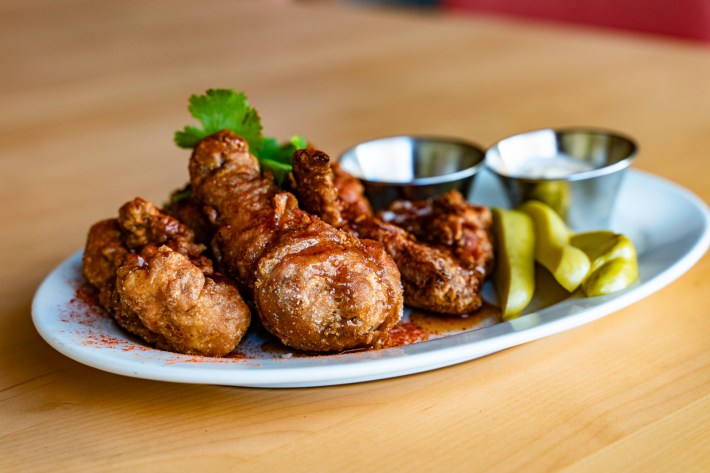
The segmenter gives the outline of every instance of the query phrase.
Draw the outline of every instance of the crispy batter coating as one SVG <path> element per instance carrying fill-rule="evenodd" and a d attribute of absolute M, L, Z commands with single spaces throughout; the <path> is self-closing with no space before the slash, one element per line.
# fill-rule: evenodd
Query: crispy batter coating
<path fill-rule="evenodd" d="M 160 348 L 176 352 L 212 356 L 224 356 L 235 348 L 249 326 L 250 312 L 233 283 L 223 277 L 213 274 L 212 262 L 201 254 L 205 247 L 194 242 L 194 235 L 190 229 L 175 219 L 159 211 L 152 203 L 137 198 L 121 207 L 118 218 L 99 222 L 90 228 L 83 260 L 83 270 L 88 282 L 99 290 L 99 301 L 123 328 Z"/>
<path fill-rule="evenodd" d="M 249 309 L 232 283 L 217 276 L 207 276 L 185 256 L 164 245 L 131 257 L 117 271 L 117 290 L 123 314 L 134 314 L 143 328 L 150 332 L 154 343 L 160 348 L 181 353 L 211 356 L 223 356 L 233 351 L 247 330 L 250 320 Z M 131 324 L 128 329 L 144 337 L 144 330 Z"/>
<path fill-rule="evenodd" d="M 341 214 L 346 222 L 354 221 L 360 218 L 373 215 L 371 205 L 365 194 L 365 189 L 360 180 L 343 170 L 338 163 L 331 163 L 331 167 L 333 179 L 333 184 L 335 187 L 340 207 Z"/>
<path fill-rule="evenodd" d="M 468 268 L 444 248 L 421 243 L 403 229 L 375 218 L 364 218 L 350 225 L 357 234 L 379 241 L 396 262 L 401 274 L 405 300 L 408 305 L 435 312 L 450 314 L 464 314 L 476 311 L 483 304 L 481 293 L 484 275 L 478 268 Z"/>
<path fill-rule="evenodd" d="M 116 219 L 106 219 L 93 224 L 88 233 L 86 244 L 82 259 L 82 266 L 84 275 L 89 283 L 99 291 L 99 303 L 113 315 L 117 302 L 115 298 L 115 283 L 117 270 L 123 263 L 130 252 L 126 247 L 125 238 Z"/>
<path fill-rule="evenodd" d="M 487 272 L 491 271 L 494 255 L 490 231 L 492 223 L 492 214 L 488 207 L 471 204 L 457 191 L 450 191 L 436 198 L 417 202 L 402 200 L 393 202 L 387 210 L 378 213 L 378 217 L 384 221 L 401 227 L 421 241 L 448 248 L 466 267 L 482 267 Z"/>
<path fill-rule="evenodd" d="M 298 208 L 298 203 L 292 194 L 278 191 L 271 180 L 261 176 L 258 161 L 250 153 L 244 140 L 233 133 L 225 130 L 202 140 L 195 148 L 190 163 L 191 183 L 195 196 L 210 212 L 214 212 L 218 226 L 212 249 L 221 267 L 251 293 L 263 325 L 286 345 L 308 351 L 329 352 L 369 346 L 380 346 L 386 341 L 388 331 L 400 318 L 402 311 L 402 291 L 396 266 L 380 247 L 357 239 Z"/>
<path fill-rule="evenodd" d="M 427 215 L 429 221 L 421 219 L 416 229 L 423 237 L 421 242 L 413 233 L 373 216 L 360 182 L 337 167 L 332 168 L 328 160 L 311 150 L 300 150 L 294 156 L 294 178 L 298 195 L 302 202 L 320 204 L 306 210 L 316 212 L 321 208 L 329 211 L 320 215 L 327 219 L 336 214 L 334 221 L 349 231 L 358 236 L 379 241 L 395 261 L 400 271 L 405 301 L 408 305 L 440 313 L 463 314 L 477 310 L 482 304 L 481 289 L 493 256 L 487 229 L 490 224 L 490 214 L 486 210 L 471 205 L 453 195 L 449 195 Z M 433 206 L 427 202 L 412 204 L 415 209 Z M 436 225 L 434 233 L 429 237 L 427 223 Z M 401 220 L 414 222 L 413 218 L 405 219 L 403 214 Z M 334 188 L 338 194 L 333 197 Z"/>
<path fill-rule="evenodd" d="M 203 207 L 196 199 L 192 197 L 192 188 L 188 185 L 173 192 L 170 198 L 170 202 L 165 209 L 168 214 L 185 224 L 188 228 L 194 232 L 194 239 L 196 243 L 209 244 L 214 236 L 216 229 L 209 215 L 205 213 Z"/>
<path fill-rule="evenodd" d="M 172 249 L 186 256 L 206 273 L 212 274 L 213 270 L 211 260 L 201 254 L 206 248 L 203 244 L 195 243 L 195 236 L 193 231 L 178 220 L 163 212 L 150 202 L 138 197 L 123 205 L 119 210 L 118 223 L 122 230 L 125 237 L 126 246 L 132 250 L 139 250 L 148 244 L 158 246 L 165 244 Z"/>
<path fill-rule="evenodd" d="M 310 351 L 341 351 L 349 348 L 379 344 L 386 333 L 399 319 L 402 308 L 402 292 L 396 266 L 376 242 L 360 240 L 327 224 L 321 220 L 313 218 L 307 225 L 284 234 L 261 257 L 258 264 L 255 288 L 255 300 L 264 326 L 287 345 Z"/>
<path fill-rule="evenodd" d="M 307 189 L 318 189 L 318 192 L 305 192 L 299 193 L 300 204 L 311 213 L 318 216 L 331 225 L 337 228 L 343 227 L 347 221 L 341 216 L 342 212 L 337 190 L 332 184 L 332 177 L 329 182 L 330 174 L 321 171 L 328 168 L 330 159 L 325 153 L 314 149 L 309 149 L 294 153 L 294 160 L 299 163 L 293 167 L 293 174 L 297 186 Z"/>

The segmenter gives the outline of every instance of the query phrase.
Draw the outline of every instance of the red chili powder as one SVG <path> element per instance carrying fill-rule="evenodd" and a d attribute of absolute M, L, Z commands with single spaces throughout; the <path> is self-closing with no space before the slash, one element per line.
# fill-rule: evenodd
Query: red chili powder
<path fill-rule="evenodd" d="M 385 348 L 389 348 L 409 345 L 420 342 L 427 341 L 431 334 L 427 331 L 410 322 L 400 322 L 389 331 L 389 342 L 385 346 Z"/>
<path fill-rule="evenodd" d="M 64 322 L 73 322 L 92 327 L 95 326 L 96 322 L 105 318 L 109 315 L 100 305 L 98 301 L 98 292 L 91 286 L 87 283 L 82 283 L 76 288 L 74 297 L 70 300 L 62 314 L 60 319 Z"/>

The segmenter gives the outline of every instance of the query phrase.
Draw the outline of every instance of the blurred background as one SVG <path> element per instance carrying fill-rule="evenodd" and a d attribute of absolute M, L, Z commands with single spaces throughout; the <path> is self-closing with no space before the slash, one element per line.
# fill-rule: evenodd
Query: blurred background
<path fill-rule="evenodd" d="M 286 0 L 256 1 L 210 0 L 200 3 L 183 0 L 96 2 L 89 0 L 5 0 L 0 3 L 0 65 L 0 101 L 5 112 L 0 118 L 0 189 L 12 189 L 11 182 L 23 181 L 10 197 L 33 203 L 24 213 L 35 234 L 53 233 L 41 216 L 61 211 L 70 235 L 65 242 L 45 242 L 42 251 L 60 257 L 78 245 L 90 223 L 111 214 L 127 199 L 139 195 L 158 203 L 185 182 L 187 154 L 172 143 L 173 132 L 194 121 L 186 109 L 189 96 L 212 87 L 232 87 L 245 91 L 260 113 L 267 135 L 283 138 L 300 133 L 334 156 L 360 141 L 396 134 L 437 134 L 463 137 L 485 147 L 508 135 L 542 127 L 595 126 L 619 130 L 636 138 L 644 151 L 635 167 L 653 172 L 670 156 L 696 156 L 699 152 L 695 141 L 663 137 L 688 135 L 687 116 L 708 100 L 707 67 L 697 53 L 708 49 L 708 0 L 595 0 Z M 691 167 L 662 167 L 665 177 L 704 188 Z M 19 161 L 50 171 L 39 177 L 24 172 Z M 646 48 L 651 43 L 665 52 L 662 68 Z M 93 176 L 102 184 L 85 191 L 86 175 Z M 696 127 L 706 133 L 708 121 L 698 120 Z M 332 10 L 340 11 L 338 24 L 331 22 Z M 86 148 L 86 130 L 90 130 L 91 148 Z M 297 4 L 283 15 L 284 3 Z M 56 192 L 65 195 L 66 201 L 55 199 Z M 52 250 L 53 243 L 67 246 Z M 612 13 L 600 14 L 606 6 Z"/>
<path fill-rule="evenodd" d="M 480 13 L 606 28 L 682 38 L 699 41 L 710 41 L 710 0 L 512 0 L 349 0 L 354 3 L 362 3 L 423 8 L 446 12 L 475 15 Z"/>

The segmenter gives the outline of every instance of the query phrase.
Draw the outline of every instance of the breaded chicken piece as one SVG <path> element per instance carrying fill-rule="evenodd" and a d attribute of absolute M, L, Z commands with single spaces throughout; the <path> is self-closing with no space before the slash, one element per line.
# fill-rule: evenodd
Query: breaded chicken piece
<path fill-rule="evenodd" d="M 488 207 L 472 204 L 466 201 L 460 192 L 453 190 L 435 198 L 418 202 L 402 200 L 393 202 L 387 210 L 378 213 L 378 217 L 386 222 L 395 224 L 413 235 L 421 241 L 448 248 L 466 267 L 481 267 L 487 272 L 491 271 L 494 255 L 490 231 L 492 223 L 492 214 Z"/>
<path fill-rule="evenodd" d="M 165 209 L 168 214 L 185 224 L 188 228 L 194 232 L 194 239 L 196 243 L 209 244 L 214 236 L 216 229 L 209 215 L 206 215 L 201 204 L 196 199 L 192 197 L 192 188 L 188 185 L 173 192 L 170 198 L 170 202 Z"/>
<path fill-rule="evenodd" d="M 204 139 L 195 146 L 190 162 L 191 183 L 194 194 L 208 212 L 214 212 L 218 228 L 212 247 L 221 268 L 253 295 L 255 305 L 263 325 L 286 345 L 302 350 L 322 352 L 340 351 L 357 347 L 380 346 L 386 341 L 389 330 L 402 315 L 402 291 L 396 266 L 380 246 L 362 241 L 341 231 L 298 208 L 298 203 L 292 194 L 278 191 L 270 178 L 262 177 L 258 161 L 249 152 L 246 142 L 232 132 L 225 130 Z"/>
<path fill-rule="evenodd" d="M 402 292 L 396 267 L 380 245 L 373 241 L 358 239 L 315 218 L 302 219 L 302 225 L 281 235 L 276 244 L 271 245 L 259 260 L 254 291 L 254 298 L 264 326 L 287 345 L 310 351 L 339 351 L 362 346 L 379 345 L 386 337 L 387 331 L 399 320 L 402 309 Z"/>
<path fill-rule="evenodd" d="M 115 312 L 116 303 L 115 296 L 115 286 L 117 270 L 123 263 L 131 251 L 126 247 L 125 238 L 118 223 L 117 219 L 106 219 L 98 222 L 91 226 L 87 237 L 87 241 L 82 259 L 82 265 L 84 276 L 91 285 L 99 291 L 99 302 L 112 316 Z"/>
<path fill-rule="evenodd" d="M 380 242 L 399 267 L 404 293 L 404 300 L 407 305 L 430 311 L 447 314 L 466 314 L 478 310 L 483 302 L 481 294 L 485 273 L 476 267 L 468 267 L 454 257 L 447 249 L 419 242 L 410 234 L 403 229 L 373 217 L 369 217 L 353 222 L 350 226 L 357 234 Z"/>
<path fill-rule="evenodd" d="M 440 230 L 441 238 L 421 241 L 413 234 L 404 229 L 373 216 L 360 182 L 337 167 L 331 167 L 327 154 L 314 150 L 298 150 L 294 155 L 293 176 L 298 195 L 302 202 L 316 204 L 306 210 L 317 212 L 361 238 L 373 239 L 381 243 L 396 263 L 401 274 L 405 303 L 414 307 L 447 314 L 465 314 L 477 310 L 482 304 L 481 290 L 492 256 L 492 248 L 486 234 L 490 220 L 477 227 L 471 219 L 465 220 L 453 211 L 459 212 L 466 217 L 471 217 L 465 205 L 452 197 L 452 208 L 447 214 L 441 213 L 442 223 Z M 454 208 L 453 203 L 460 205 Z"/>
<path fill-rule="evenodd" d="M 206 246 L 195 242 L 195 234 L 190 228 L 171 216 L 163 212 L 152 203 L 138 197 L 123 205 L 119 210 L 118 223 L 125 237 L 126 245 L 130 250 L 139 250 L 149 244 L 155 246 L 166 245 L 172 249 L 186 256 L 207 274 L 211 274 L 213 270 L 211 260 L 201 254 L 206 250 Z"/>
<path fill-rule="evenodd" d="M 333 184 L 335 188 L 339 204 L 341 214 L 346 223 L 352 221 L 368 216 L 372 216 L 373 212 L 369 201 L 365 195 L 365 189 L 360 180 L 343 170 L 338 163 L 330 163 L 332 174 Z"/>
<path fill-rule="evenodd" d="M 205 247 L 195 243 L 192 231 L 180 222 L 161 212 L 152 203 L 137 198 L 121 207 L 118 218 L 99 222 L 90 228 L 83 260 L 83 271 L 89 283 L 98 289 L 100 303 L 113 317 L 117 324 L 151 344 L 163 349 L 181 353 L 222 356 L 234 350 L 249 325 L 250 312 L 233 283 L 226 278 L 213 274 L 212 262 L 201 254 Z"/>
<path fill-rule="evenodd" d="M 318 216 L 326 222 L 337 228 L 342 228 L 348 221 L 342 216 L 343 210 L 337 190 L 333 183 L 333 179 L 330 172 L 323 172 L 324 169 L 328 169 L 330 158 L 324 153 L 315 149 L 295 152 L 295 158 L 297 162 L 294 166 L 292 172 L 294 179 L 292 183 L 296 188 L 307 190 L 298 194 L 299 201 L 302 207 L 310 213 Z M 308 159 L 300 158 L 307 155 Z"/>
<path fill-rule="evenodd" d="M 249 326 L 250 312 L 235 286 L 220 276 L 206 275 L 185 256 L 164 245 L 158 248 L 148 244 L 139 255 L 131 255 L 123 266 L 118 268 L 116 285 L 122 314 L 135 315 L 144 329 L 151 333 L 150 337 L 159 348 L 180 353 L 220 357 L 234 350 Z M 142 329 L 130 325 L 129 330 L 146 338 Z"/>

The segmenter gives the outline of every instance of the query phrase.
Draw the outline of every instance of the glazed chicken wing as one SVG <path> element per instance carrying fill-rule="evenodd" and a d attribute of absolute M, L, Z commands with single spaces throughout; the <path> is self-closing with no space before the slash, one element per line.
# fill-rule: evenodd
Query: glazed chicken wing
<path fill-rule="evenodd" d="M 393 202 L 387 210 L 378 213 L 378 217 L 386 222 L 394 224 L 410 233 L 420 240 L 431 244 L 448 248 L 461 263 L 468 267 L 483 267 L 487 273 L 491 270 L 494 253 L 489 230 L 492 224 L 492 215 L 488 207 L 468 203 L 458 191 L 450 191 L 436 198 L 417 202 L 402 200 Z"/>
<path fill-rule="evenodd" d="M 88 282 L 98 289 L 100 302 L 123 328 L 162 349 L 184 353 L 211 356 L 223 356 L 234 350 L 246 331 L 250 320 L 250 312 L 233 283 L 223 277 L 213 274 L 212 262 L 201 254 L 205 247 L 196 243 L 191 230 L 147 201 L 137 198 L 121 207 L 118 218 L 99 222 L 90 228 L 83 260 L 83 270 Z"/>
<path fill-rule="evenodd" d="M 298 203 L 292 194 L 278 191 L 270 178 L 262 177 L 258 161 L 249 151 L 245 141 L 233 133 L 225 130 L 202 140 L 194 149 L 190 162 L 191 183 L 195 196 L 207 211 L 214 215 L 218 230 L 211 246 L 220 266 L 253 295 L 255 305 L 263 325 L 286 345 L 302 350 L 325 352 L 380 345 L 386 341 L 388 331 L 400 318 L 402 311 L 402 292 L 397 267 L 378 244 L 361 240 L 328 224 L 298 208 Z"/>
<path fill-rule="evenodd" d="M 433 220 L 440 219 L 437 232 L 430 240 L 419 241 L 413 233 L 373 216 L 361 185 L 355 178 L 346 174 L 336 166 L 331 166 L 327 155 L 316 150 L 298 150 L 294 155 L 293 175 L 298 195 L 303 202 L 313 205 L 306 210 L 316 212 L 361 238 L 373 239 L 381 243 L 397 264 L 403 285 L 405 302 L 411 306 L 442 313 L 463 314 L 477 310 L 482 304 L 481 292 L 483 281 L 492 260 L 492 251 L 487 229 L 491 217 L 475 220 L 471 214 L 484 213 L 483 209 L 475 212 L 474 207 L 453 196 L 448 197 L 452 205 L 444 211 L 428 212 Z M 422 219 L 420 235 L 425 235 L 428 229 Z"/>
<path fill-rule="evenodd" d="M 343 170 L 338 163 L 331 163 L 330 167 L 332 174 L 328 173 L 327 175 L 332 175 L 332 185 L 335 187 L 339 209 L 343 218 L 347 222 L 354 221 L 366 217 L 371 217 L 373 214 L 369 200 L 365 197 L 365 190 L 360 180 Z M 320 172 L 325 174 L 327 169 L 323 167 Z"/>

